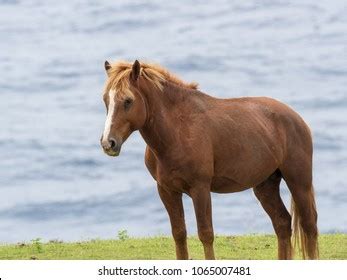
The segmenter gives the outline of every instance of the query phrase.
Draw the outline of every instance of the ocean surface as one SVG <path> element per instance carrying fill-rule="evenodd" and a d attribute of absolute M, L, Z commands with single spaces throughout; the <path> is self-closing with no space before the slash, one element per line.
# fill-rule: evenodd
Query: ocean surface
<path fill-rule="evenodd" d="M 145 143 L 137 132 L 123 146 L 121 155 L 117 158 L 108 157 L 102 152 L 99 143 L 105 120 L 105 111 L 101 96 L 105 79 L 103 64 L 105 59 L 112 61 L 119 59 L 153 61 L 163 65 L 187 81 L 198 81 L 202 91 L 218 97 L 269 96 L 287 103 L 300 113 L 312 129 L 314 141 L 314 179 L 321 232 L 347 232 L 347 2 L 342 0 L 302 1 L 276 0 L 254 1 L 121 1 L 0 0 L 0 243 L 26 241 L 36 238 L 71 241 L 99 238 L 116 238 L 119 230 L 127 230 L 130 236 L 147 236 L 170 233 L 168 218 L 156 190 L 156 185 L 144 166 Z M 215 233 L 220 234 L 273 233 L 272 224 L 252 192 L 248 190 L 240 193 L 213 196 L 213 214 Z M 196 225 L 191 200 L 186 197 L 184 201 L 189 234 L 196 234 Z M 287 189 L 284 183 L 281 187 L 287 206 L 290 200 Z"/>

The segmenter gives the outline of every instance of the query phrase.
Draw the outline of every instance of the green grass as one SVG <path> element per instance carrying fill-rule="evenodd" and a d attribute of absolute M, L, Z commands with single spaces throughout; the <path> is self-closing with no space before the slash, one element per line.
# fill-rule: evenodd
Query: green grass
<path fill-rule="evenodd" d="M 4 245 L 0 246 L 0 259 L 6 260 L 11 259 L 39 259 L 43 260 L 52 259 L 65 259 L 69 260 L 84 259 L 156 259 L 175 259 L 174 245 L 173 239 L 169 237 L 137 238 L 126 237 L 121 240 L 94 240 L 86 242 L 65 243 L 63 242 L 53 241 L 46 243 L 42 243 L 40 239 L 33 240 L 30 244 L 22 243 L 14 245 Z M 247 235 L 245 236 L 217 236 L 215 239 L 215 251 L 217 259 L 277 259 L 277 244 L 275 236 L 271 235 Z M 347 259 L 347 234 L 327 234 L 319 236 L 320 259 Z M 191 259 L 203 259 L 203 250 L 200 241 L 195 237 L 189 237 L 188 242 Z"/>

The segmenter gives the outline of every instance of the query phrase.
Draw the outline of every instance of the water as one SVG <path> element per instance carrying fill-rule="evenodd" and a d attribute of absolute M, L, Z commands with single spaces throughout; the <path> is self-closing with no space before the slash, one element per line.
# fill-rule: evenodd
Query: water
<path fill-rule="evenodd" d="M 347 1 L 281 1 L 275 0 L 259 1 L 186 1 L 80 1 L 0 0 L 0 157 L 0 242 L 16 242 L 35 238 L 73 240 L 116 237 L 118 230 L 125 229 L 133 236 L 145 236 L 170 233 L 168 218 L 156 191 L 155 183 L 148 173 L 143 162 L 145 144 L 138 133 L 134 133 L 124 146 L 120 158 L 104 156 L 98 144 L 105 119 L 105 112 L 101 97 L 105 77 L 103 60 L 130 59 L 138 58 L 158 62 L 188 81 L 198 81 L 202 90 L 218 97 L 270 96 L 289 104 L 302 115 L 312 129 L 314 137 L 314 178 L 319 214 L 319 227 L 321 232 L 347 232 L 347 148 L 347 90 Z M 241 193 L 213 196 L 215 232 L 219 234 L 237 234 L 272 231 L 271 223 L 251 191 Z M 185 199 L 187 225 L 190 234 L 196 234 L 196 225 L 190 199 Z M 287 204 L 290 200 L 284 184 L 282 190 Z"/>

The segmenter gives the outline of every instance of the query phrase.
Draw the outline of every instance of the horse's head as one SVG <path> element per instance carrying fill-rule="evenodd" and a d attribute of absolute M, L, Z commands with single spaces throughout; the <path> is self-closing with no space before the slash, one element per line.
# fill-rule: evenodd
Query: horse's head
<path fill-rule="evenodd" d="M 122 145 L 133 131 L 140 129 L 144 124 L 146 120 L 146 108 L 144 99 L 139 93 L 138 88 L 138 84 L 141 68 L 140 63 L 136 60 L 130 69 L 123 69 L 118 65 L 117 69 L 114 69 L 106 60 L 105 65 L 105 69 L 108 75 L 108 78 L 105 91 L 103 95 L 103 99 L 106 106 L 107 114 L 104 131 L 101 138 L 101 145 L 105 153 L 110 156 L 118 156 Z"/>

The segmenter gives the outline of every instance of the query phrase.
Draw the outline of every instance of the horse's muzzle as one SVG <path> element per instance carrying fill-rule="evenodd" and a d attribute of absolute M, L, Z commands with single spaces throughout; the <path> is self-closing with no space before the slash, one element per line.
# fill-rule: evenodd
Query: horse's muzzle
<path fill-rule="evenodd" d="M 103 149 L 103 150 L 107 155 L 112 156 L 118 156 L 120 153 L 121 148 L 122 144 L 122 141 L 117 141 L 116 139 L 112 138 L 107 139 L 103 139 L 103 137 L 102 136 L 100 141 Z"/>

